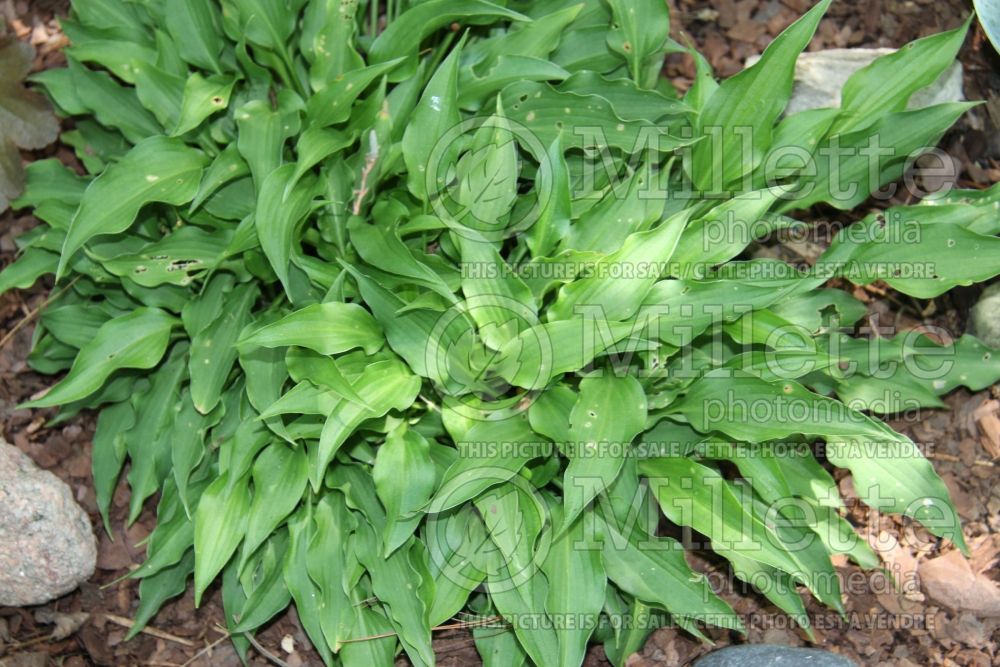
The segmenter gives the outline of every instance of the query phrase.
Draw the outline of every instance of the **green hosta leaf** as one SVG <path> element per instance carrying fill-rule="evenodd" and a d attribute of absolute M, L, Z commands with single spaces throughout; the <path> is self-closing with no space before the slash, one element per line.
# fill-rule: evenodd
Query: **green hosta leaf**
<path fill-rule="evenodd" d="M 6 267 L 0 274 L 0 295 L 12 289 L 25 289 L 34 284 L 37 279 L 46 274 L 55 273 L 59 259 L 58 254 L 37 248 L 29 248 L 13 263 Z"/>
<path fill-rule="evenodd" d="M 255 573 L 255 578 L 259 579 L 250 593 L 243 608 L 238 622 L 231 632 L 248 632 L 260 627 L 286 609 L 292 597 L 284 580 L 283 566 L 288 548 L 288 534 L 285 530 L 274 534 L 262 548 L 264 552 L 260 560 L 259 571 Z"/>
<path fill-rule="evenodd" d="M 525 81 L 508 85 L 501 93 L 501 102 L 507 116 L 529 130 L 531 137 L 538 141 L 530 141 L 519 133 L 518 139 L 537 159 L 541 159 L 547 147 L 561 137 L 564 148 L 599 150 L 616 149 L 632 154 L 650 150 L 664 152 L 692 143 L 692 139 L 682 139 L 670 135 L 668 129 L 638 120 L 628 120 L 619 115 L 608 100 L 598 95 L 563 92 L 545 83 Z"/>
<path fill-rule="evenodd" d="M 229 77 L 218 76 L 205 78 L 194 72 L 187 80 L 184 86 L 183 98 L 176 127 L 171 132 L 172 136 L 179 136 L 198 127 L 205 119 L 217 112 L 224 110 L 228 106 L 235 80 Z"/>
<path fill-rule="evenodd" d="M 147 138 L 160 134 L 161 127 L 156 118 L 141 102 L 136 90 L 118 85 L 111 76 L 103 72 L 96 72 L 88 69 L 73 60 L 69 60 L 69 70 L 77 102 L 94 115 L 101 125 L 119 130 L 130 143 L 138 143 Z"/>
<path fill-rule="evenodd" d="M 609 46 L 624 57 L 627 61 L 634 80 L 640 87 L 651 88 L 658 77 L 661 62 L 654 57 L 663 53 L 662 48 L 667 39 L 669 31 L 669 13 L 666 4 L 655 0 L 647 0 L 628 2 L 622 0 L 611 0 L 610 3 L 615 21 L 614 29 L 608 36 Z"/>
<path fill-rule="evenodd" d="M 871 125 L 861 130 L 825 140 L 817 151 L 815 175 L 801 176 L 795 198 L 787 196 L 782 210 L 805 208 L 822 201 L 844 210 L 857 206 L 879 187 L 895 180 L 902 175 L 905 165 L 920 152 L 935 144 L 947 129 L 966 111 L 977 103 L 944 103 L 920 109 L 887 114 Z M 881 146 L 893 146 L 891 153 L 879 160 L 871 160 L 869 156 L 858 151 L 871 147 L 876 136 Z M 839 148 L 831 149 L 834 141 Z"/>
<path fill-rule="evenodd" d="M 501 421 L 476 423 L 464 437 L 464 442 L 458 442 L 459 457 L 447 470 L 429 507 L 435 512 L 441 512 L 460 505 L 475 498 L 487 489 L 511 479 L 532 459 L 551 455 L 552 445 L 533 432 L 524 416 L 515 416 Z M 496 449 L 505 444 L 514 450 L 498 457 Z"/>
<path fill-rule="evenodd" d="M 434 30 L 457 20 L 471 24 L 488 23 L 498 17 L 502 17 L 513 20 L 527 20 L 525 16 L 507 8 L 482 0 L 430 0 L 413 6 L 398 17 L 375 39 L 369 50 L 369 60 L 375 63 L 382 63 L 397 58 L 415 56 L 423 39 Z"/>
<path fill-rule="evenodd" d="M 260 292 L 255 284 L 237 286 L 226 295 L 227 303 L 224 311 L 214 322 L 192 337 L 189 363 L 191 384 L 191 399 L 200 413 L 207 414 L 217 405 L 237 357 L 236 343 L 242 330 L 249 321 L 252 307 Z"/>
<path fill-rule="evenodd" d="M 417 558 L 411 559 L 411 548 L 403 547 L 384 558 L 377 550 L 377 536 L 370 525 L 361 525 L 355 535 L 359 558 L 371 575 L 373 593 L 386 605 L 390 620 L 410 661 L 416 666 L 436 664 L 431 641 L 431 629 L 427 619 L 426 601 L 420 595 L 424 577 L 430 577 Z"/>
<path fill-rule="evenodd" d="M 153 137 L 135 146 L 119 163 L 111 166 L 89 185 L 67 231 L 57 276 L 62 275 L 74 254 L 93 237 L 105 234 L 117 234 L 129 228 L 144 205 L 151 202 L 162 202 L 174 205 L 181 205 L 191 200 L 196 193 L 204 162 L 203 156 L 178 140 L 164 137 Z"/>
<path fill-rule="evenodd" d="M 227 9 L 236 11 L 238 23 L 249 41 L 278 53 L 285 52 L 287 43 L 295 28 L 295 15 L 293 6 L 287 6 L 260 0 L 226 0 Z"/>
<path fill-rule="evenodd" d="M 565 473 L 563 484 L 565 509 L 564 528 L 572 524 L 588 504 L 613 483 L 621 470 L 633 439 L 644 429 L 646 417 L 646 396 L 640 382 L 631 376 L 617 377 L 609 376 L 603 377 L 590 377 L 581 381 L 579 396 L 569 416 L 569 439 L 566 454 L 570 461 Z"/>
<path fill-rule="evenodd" d="M 250 490 L 246 479 L 236 479 L 231 483 L 227 472 L 219 476 L 203 493 L 199 502 L 194 521 L 195 571 L 195 605 L 200 605 L 201 596 L 232 556 L 245 535 L 251 504 Z"/>
<path fill-rule="evenodd" d="M 830 131 L 836 135 L 862 129 L 887 112 L 896 112 L 904 110 L 910 98 L 915 92 L 932 84 L 955 60 L 972 20 L 971 15 L 964 24 L 954 30 L 937 34 L 914 41 L 895 52 L 881 57 L 852 75 L 844 85 L 841 94 L 841 112 Z"/>
<path fill-rule="evenodd" d="M 320 621 L 321 613 L 321 600 L 318 585 L 310 578 L 307 568 L 307 557 L 309 546 L 315 530 L 310 505 L 306 504 L 288 519 L 289 535 L 289 544 L 283 568 L 285 584 L 294 601 L 296 609 L 300 615 L 300 621 L 313 646 L 327 665 L 332 663 L 332 655 L 326 641 Z"/>
<path fill-rule="evenodd" d="M 171 434 L 170 446 L 174 480 L 177 488 L 177 494 L 187 514 L 191 516 L 191 505 L 188 491 L 192 475 L 203 459 L 205 452 L 205 441 L 209 428 L 219 421 L 221 415 L 217 412 L 207 416 L 199 413 L 190 399 L 190 393 L 184 393 L 176 409 L 175 422 Z"/>
<path fill-rule="evenodd" d="M 695 574 L 685 560 L 681 545 L 672 539 L 651 537 L 636 533 L 630 536 L 623 535 L 619 526 L 605 514 L 603 519 L 597 518 L 597 527 L 603 534 L 602 555 L 608 578 L 622 590 L 635 597 L 666 609 L 676 616 L 694 620 L 703 620 L 714 625 L 743 631 L 743 624 L 726 602 L 714 594 L 707 579 Z"/>
<path fill-rule="evenodd" d="M 386 510 L 387 520 L 385 532 L 382 537 L 384 554 L 389 555 L 401 546 L 413 533 L 423 517 L 422 508 L 430 498 L 436 484 L 436 470 L 430 454 L 430 443 L 416 431 L 400 426 L 387 436 L 384 444 L 379 447 L 372 473 L 378 496 Z M 406 475 L 406 484 L 400 484 L 400 475 Z"/>
<path fill-rule="evenodd" d="M 164 5 L 166 29 L 172 37 L 182 58 L 193 65 L 204 68 L 216 73 L 221 73 L 220 53 L 224 43 L 220 33 L 221 19 L 219 8 L 213 3 L 205 3 L 198 0 L 180 0 Z"/>
<path fill-rule="evenodd" d="M 431 78 L 408 123 L 402 139 L 402 156 L 408 171 L 407 185 L 411 193 L 425 201 L 438 193 L 433 190 L 444 185 L 441 179 L 445 175 L 437 173 L 438 165 L 431 162 L 437 147 L 439 153 L 445 151 L 443 155 L 439 155 L 440 164 L 450 165 L 449 152 L 456 149 L 450 145 L 437 146 L 447 132 L 458 126 L 461 119 L 457 99 L 458 67 L 461 51 L 459 47 L 448 56 Z M 437 0 L 415 7 L 411 12 L 448 0 Z M 429 191 L 429 184 L 435 186 Z"/>
<path fill-rule="evenodd" d="M 290 314 L 279 320 L 251 332 L 240 341 L 240 347 L 275 347 L 300 346 L 328 356 L 359 347 L 369 354 L 377 352 L 382 347 L 382 335 L 378 324 L 364 308 L 356 304 L 329 302 L 305 307 Z"/>
<path fill-rule="evenodd" d="M 292 185 L 296 165 L 287 164 L 268 174 L 260 188 L 254 222 L 260 244 L 274 271 L 288 292 L 290 283 L 290 262 L 296 250 L 299 226 L 310 212 L 315 191 L 315 179 L 305 178 Z"/>
<path fill-rule="evenodd" d="M 131 402 L 127 400 L 105 408 L 100 414 L 92 443 L 92 469 L 96 499 L 107 533 L 111 534 L 109 513 L 115 489 L 125 460 L 126 450 L 124 435 L 135 423 L 135 414 Z"/>
<path fill-rule="evenodd" d="M 300 42 L 302 53 L 310 63 L 310 82 L 314 90 L 320 90 L 334 77 L 364 66 L 363 60 L 354 47 L 354 40 L 357 29 L 355 16 L 358 11 L 358 0 L 310 0 L 306 5 Z"/>
<path fill-rule="evenodd" d="M 814 536 L 811 541 L 794 543 L 784 541 L 780 530 L 769 525 L 752 510 L 751 500 L 736 493 L 738 489 L 724 480 L 718 472 L 686 458 L 668 457 L 641 462 L 640 469 L 649 479 L 653 492 L 666 516 L 679 525 L 689 526 L 708 536 L 714 550 L 725 556 L 730 552 L 765 564 L 787 573 L 810 589 L 823 602 L 837 609 L 841 608 L 839 585 L 832 591 L 829 582 L 836 581 L 833 567 L 824 548 Z"/>
<path fill-rule="evenodd" d="M 338 399 L 323 427 L 318 444 L 310 450 L 311 481 L 314 488 L 318 488 L 327 467 L 340 447 L 351 434 L 364 420 L 383 416 L 392 409 L 403 410 L 411 406 L 420 389 L 420 379 L 409 372 L 403 364 L 393 360 L 376 362 L 366 367 L 356 380 L 354 387 L 364 404 L 359 404 L 348 399 Z"/>
<path fill-rule="evenodd" d="M 467 275 L 463 277 L 462 286 L 470 316 L 480 328 L 480 334 L 487 345 L 497 350 L 516 337 L 527 325 L 537 323 L 536 308 L 532 294 L 525 284 L 517 277 L 509 274 L 509 268 L 494 247 L 484 239 L 472 240 L 461 233 L 459 241 L 464 269 Z"/>
<path fill-rule="evenodd" d="M 542 164 L 538 179 L 540 191 L 550 193 L 537 220 L 527 233 L 526 242 L 534 255 L 538 257 L 547 257 L 567 234 L 570 228 L 572 213 L 571 203 L 572 195 L 567 164 L 563 152 L 561 136 L 552 143 Z"/>
<path fill-rule="evenodd" d="M 832 263 L 843 264 L 840 272 L 857 284 L 866 284 L 882 279 L 900 292 L 922 298 L 933 298 L 956 286 L 982 282 L 1000 273 L 1000 239 L 946 223 L 922 224 L 916 220 L 894 217 L 890 220 L 866 220 L 865 230 L 853 230 L 851 234 L 841 234 L 823 259 Z"/>
<path fill-rule="evenodd" d="M 129 511 L 129 523 L 136 521 L 141 513 L 144 501 L 155 493 L 168 477 L 171 456 L 172 432 L 174 428 L 180 428 L 181 424 L 174 421 L 181 392 L 180 387 L 187 370 L 187 345 L 181 342 L 172 349 L 166 362 L 152 374 L 149 391 L 132 397 L 137 418 L 134 427 L 125 434 L 125 446 L 133 463 L 127 476 L 132 493 Z"/>
<path fill-rule="evenodd" d="M 234 116 L 239 131 L 236 143 L 239 151 L 249 166 L 255 186 L 262 191 L 265 180 L 283 163 L 283 146 L 289 134 L 284 115 L 280 110 L 274 110 L 270 103 L 259 100 L 254 100 L 238 108 Z"/>
<path fill-rule="evenodd" d="M 607 579 L 601 554 L 600 545 L 588 540 L 583 520 L 577 520 L 571 528 L 562 532 L 561 536 L 553 540 L 541 569 L 547 580 L 548 592 L 544 609 L 554 621 L 566 619 L 565 628 L 556 633 L 559 647 L 559 665 L 566 667 L 581 665 L 585 657 L 588 639 L 596 626 L 604 602 Z M 578 622 L 569 623 L 571 618 Z"/>
<path fill-rule="evenodd" d="M 264 449 L 254 463 L 252 474 L 254 493 L 243 549 L 243 562 L 253 553 L 294 509 L 299 504 L 308 482 L 308 461 L 303 448 L 293 449 L 284 443 L 277 442 Z"/>
<path fill-rule="evenodd" d="M 502 55 L 497 58 L 496 64 L 482 77 L 478 77 L 469 69 L 460 70 L 458 105 L 464 109 L 478 109 L 493 94 L 514 83 L 521 81 L 560 81 L 570 76 L 569 72 L 557 65 L 541 58 L 512 55 Z M 528 32 L 528 30 L 522 30 L 515 34 Z"/>
<path fill-rule="evenodd" d="M 980 22 L 987 36 L 996 49 L 1000 50 L 1000 17 L 1000 13 L 995 0 L 974 0 L 974 5 Z"/>
<path fill-rule="evenodd" d="M 353 102 L 361 96 L 370 84 L 399 65 L 402 60 L 394 59 L 387 62 L 372 65 L 368 67 L 345 72 L 333 78 L 312 97 L 307 104 L 306 114 L 311 128 L 322 128 L 348 120 L 351 115 Z"/>
<path fill-rule="evenodd" d="M 349 638 L 351 623 L 351 604 L 347 589 L 347 554 L 344 547 L 355 525 L 355 520 L 347 508 L 341 494 L 333 493 L 324 496 L 314 507 L 315 529 L 305 557 L 306 568 L 310 578 L 318 589 L 317 609 L 319 622 L 326 645 L 334 652 L 340 651 L 344 640 Z M 299 579 L 301 592 L 309 591 L 304 579 Z"/>
<path fill-rule="evenodd" d="M 103 267 L 117 276 L 127 277 L 140 285 L 153 288 L 163 284 L 186 286 L 198 275 L 217 266 L 230 240 L 230 235 L 225 231 L 209 232 L 193 226 L 185 226 L 159 241 L 148 245 L 140 253 L 119 255 L 101 261 Z"/>
<path fill-rule="evenodd" d="M 670 217 L 653 230 L 635 233 L 627 238 L 621 249 L 599 261 L 594 276 L 575 281 L 563 287 L 556 302 L 550 310 L 552 319 L 569 320 L 578 314 L 577 307 L 598 308 L 602 317 L 614 321 L 625 320 L 635 315 L 653 284 L 661 277 L 661 269 L 672 255 L 691 212 L 687 211 Z M 606 277 L 616 264 L 629 271 L 628 277 L 610 280 Z"/>
<path fill-rule="evenodd" d="M 808 44 L 831 1 L 822 0 L 805 15 L 780 34 L 768 47 L 758 62 L 722 83 L 707 101 L 698 118 L 697 132 L 708 137 L 694 147 L 692 180 L 698 189 L 720 191 L 753 169 L 771 143 L 772 127 L 786 105 L 791 93 L 796 59 Z M 745 156 L 743 135 L 751 137 L 752 154 Z"/>
<path fill-rule="evenodd" d="M 133 620 L 134 624 L 126 635 L 126 640 L 132 639 L 142 631 L 156 614 L 165 602 L 184 593 L 188 586 L 190 578 L 194 570 L 194 551 L 189 549 L 185 554 L 181 561 L 143 579 L 139 585 L 139 592 L 140 602 Z"/>
<path fill-rule="evenodd" d="M 622 322 L 608 321 L 592 311 L 585 313 L 585 317 L 537 325 L 521 333 L 500 350 L 496 364 L 499 374 L 512 385 L 528 389 L 540 389 L 548 385 L 549 381 L 561 374 L 582 369 L 597 356 L 620 341 L 641 331 L 643 326 L 636 322 Z"/>
<path fill-rule="evenodd" d="M 24 407 L 45 407 L 62 404 L 81 399 L 98 390 L 107 378 L 117 370 L 125 368 L 147 369 L 156 365 L 161 359 L 169 341 L 171 331 L 177 320 L 165 312 L 155 308 L 140 308 L 129 314 L 110 320 L 102 326 L 93 340 L 81 349 L 68 375 L 41 398 L 25 403 Z"/>
<path fill-rule="evenodd" d="M 716 430 L 741 440 L 756 441 L 777 439 L 800 433 L 823 437 L 827 442 L 827 457 L 834 465 L 849 468 L 854 475 L 856 487 L 865 502 L 880 510 L 905 514 L 923 522 L 931 533 L 951 539 L 962 549 L 966 548 L 958 517 L 950 502 L 947 490 L 931 465 L 908 438 L 835 400 L 814 394 L 792 381 L 772 384 L 755 377 L 719 371 L 710 373 L 693 384 L 683 398 L 671 406 L 671 410 L 683 415 L 701 432 Z M 793 419 L 775 413 L 766 422 L 748 419 L 749 409 L 794 410 L 803 418 Z"/>

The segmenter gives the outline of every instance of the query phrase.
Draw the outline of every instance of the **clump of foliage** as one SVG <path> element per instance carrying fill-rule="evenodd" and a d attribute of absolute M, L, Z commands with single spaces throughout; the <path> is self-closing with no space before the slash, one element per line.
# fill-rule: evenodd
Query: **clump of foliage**
<path fill-rule="evenodd" d="M 914 150 L 934 144 L 970 103 L 907 109 L 908 100 L 952 63 L 968 26 L 921 40 L 858 71 L 845 86 L 841 106 L 783 116 L 795 64 L 830 2 L 824 0 L 776 38 L 758 63 L 720 84 L 697 52 L 698 79 L 682 97 L 659 75 L 666 52 L 685 49 L 668 38 L 669 16 L 662 0 L 409 0 L 220 0 L 76 0 L 66 22 L 68 67 L 34 77 L 74 127 L 63 135 L 88 171 L 82 177 L 52 159 L 31 164 L 26 192 L 17 202 L 45 222 L 19 239 L 23 254 L 0 277 L 0 292 L 54 273 L 60 292 L 40 318 L 30 362 L 39 372 L 68 374 L 30 407 L 61 406 L 58 418 L 99 409 L 92 456 L 96 494 L 105 519 L 118 478 L 127 469 L 132 521 L 158 493 L 157 520 L 143 565 L 128 575 L 142 581 L 133 635 L 193 578 L 196 601 L 219 578 L 229 631 L 242 652 L 249 635 L 293 603 L 311 640 L 327 664 L 390 665 L 401 650 L 416 665 L 433 664 L 432 628 L 462 614 L 499 621 L 475 629 L 476 645 L 489 665 L 579 665 L 591 640 L 620 665 L 657 625 L 672 622 L 699 636 L 704 623 L 741 630 L 741 619 L 686 563 L 680 541 L 656 535 L 659 521 L 695 531 L 744 578 L 808 629 L 800 586 L 836 610 L 842 606 L 830 556 L 843 553 L 867 568 L 879 562 L 844 517 L 836 485 L 814 452 L 851 471 L 859 494 L 876 510 L 903 513 L 966 548 L 945 487 L 915 444 L 870 414 L 942 405 L 938 397 L 960 385 L 980 390 L 1000 376 L 1000 360 L 971 336 L 952 342 L 915 333 L 869 339 L 856 330 L 866 307 L 826 279 L 885 284 L 924 299 L 1000 273 L 999 191 L 959 192 L 869 216 L 841 232 L 813 268 L 748 257 L 747 220 L 759 231 L 802 227 L 791 215 L 820 202 L 848 211 L 903 173 Z M 832 158 L 831 147 L 867 148 L 875 136 L 893 155 Z M 812 169 L 769 159 L 788 147 L 809 158 Z"/>

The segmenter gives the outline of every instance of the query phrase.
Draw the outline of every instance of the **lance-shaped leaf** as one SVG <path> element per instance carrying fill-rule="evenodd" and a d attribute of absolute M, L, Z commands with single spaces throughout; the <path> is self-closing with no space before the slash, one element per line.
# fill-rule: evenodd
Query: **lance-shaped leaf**
<path fill-rule="evenodd" d="M 316 179 L 308 176 L 292 184 L 296 168 L 294 164 L 286 164 L 270 173 L 264 180 L 258 196 L 254 222 L 260 244 L 273 270 L 285 287 L 286 291 L 290 291 L 289 274 L 291 260 L 299 245 L 299 226 L 310 212 L 315 192 Z"/>
<path fill-rule="evenodd" d="M 194 521 L 195 571 L 195 604 L 199 607 L 202 594 L 230 559 L 244 537 L 251 504 L 251 495 L 247 478 L 236 480 L 230 483 L 229 472 L 221 474 L 205 491 L 200 498 Z"/>
<path fill-rule="evenodd" d="M 608 578 L 625 592 L 644 602 L 662 607 L 676 616 L 742 631 L 743 627 L 741 620 L 726 603 L 713 592 L 707 579 L 695 573 L 684 559 L 682 545 L 670 538 L 660 538 L 643 535 L 641 531 L 633 531 L 630 526 L 620 527 L 607 511 L 591 515 L 603 537 L 602 557 Z"/>
<path fill-rule="evenodd" d="M 423 518 L 422 508 L 430 498 L 436 484 L 436 469 L 430 455 L 430 444 L 420 433 L 403 425 L 390 432 L 378 450 L 372 470 L 372 474 L 378 496 L 386 510 L 386 526 L 382 538 L 384 555 L 388 556 L 402 545 L 413 533 Z M 400 484 L 401 475 L 406 477 L 406 484 Z"/>
<path fill-rule="evenodd" d="M 627 61 L 633 80 L 641 87 L 652 88 L 658 76 L 662 60 L 655 57 L 661 55 L 669 33 L 669 12 L 666 4 L 655 0 L 609 0 L 615 21 L 614 28 L 608 35 L 609 46 L 624 57 Z"/>
<path fill-rule="evenodd" d="M 449 142 L 442 146 L 438 145 L 447 132 L 458 126 L 461 120 L 457 98 L 458 68 L 461 52 L 461 43 L 444 61 L 431 78 L 410 118 L 402 139 L 402 156 L 408 172 L 407 185 L 411 193 L 423 200 L 428 201 L 438 194 L 437 190 L 445 185 L 439 166 L 451 164 L 451 156 L 457 147 L 451 146 Z M 415 7 L 407 14 L 438 4 L 439 0 Z M 394 27 L 402 22 L 396 21 Z M 380 38 L 386 37 L 388 31 Z M 432 161 L 432 156 L 438 158 Z"/>
<path fill-rule="evenodd" d="M 665 220 L 655 229 L 630 235 L 619 250 L 599 260 L 593 276 L 577 280 L 561 289 L 557 300 L 549 310 L 552 320 L 567 320 L 574 317 L 578 304 L 591 308 L 600 308 L 603 318 L 614 321 L 626 320 L 636 313 L 654 283 L 666 273 L 665 266 L 675 249 L 691 213 L 689 209 Z M 610 278 L 617 267 L 622 277 Z"/>
<path fill-rule="evenodd" d="M 435 30 L 457 20 L 472 24 L 491 22 L 499 17 L 515 20 L 528 20 L 524 15 L 496 4 L 482 0 L 431 0 L 413 6 L 390 23 L 386 30 L 379 34 L 369 49 L 369 58 L 372 63 L 383 63 L 397 58 L 415 56 L 421 43 L 425 37 Z"/>
<path fill-rule="evenodd" d="M 807 434 L 822 437 L 827 441 L 826 454 L 832 464 L 852 470 L 855 485 L 864 502 L 880 510 L 901 513 L 921 521 L 931 533 L 953 540 L 963 551 L 967 549 L 957 513 L 951 503 L 947 489 L 933 467 L 912 441 L 883 424 L 852 409 L 837 400 L 812 393 L 796 382 L 770 383 L 756 377 L 722 369 L 710 372 L 690 386 L 684 397 L 670 406 L 671 412 L 682 415 L 701 432 L 719 431 L 739 440 L 754 442 L 784 438 L 796 434 Z M 754 419 L 763 410 L 768 411 L 768 419 Z"/>
<path fill-rule="evenodd" d="M 66 377 L 41 398 L 25 403 L 23 407 L 46 407 L 63 404 L 82 399 L 97 391 L 108 377 L 117 370 L 128 368 L 148 369 L 156 365 L 161 359 L 170 339 L 170 333 L 177 320 L 166 312 L 156 308 L 139 308 L 130 313 L 111 320 L 102 325 L 94 339 L 81 349 Z"/>
<path fill-rule="evenodd" d="M 768 524 L 754 512 L 748 489 L 741 497 L 738 488 L 730 484 L 715 470 L 684 457 L 665 457 L 643 461 L 639 470 L 649 479 L 652 490 L 666 516 L 676 524 L 691 527 L 709 537 L 713 549 L 725 557 L 731 551 L 788 573 L 805 585 L 823 602 L 837 609 L 841 608 L 839 585 L 832 591 L 829 582 L 836 581 L 833 566 L 822 544 L 815 535 L 798 543 L 788 543 L 778 528 Z"/>
<path fill-rule="evenodd" d="M 554 619 L 580 619 L 580 623 L 567 624 L 557 635 L 559 650 L 559 666 L 564 667 L 575 667 L 582 664 L 586 653 L 587 642 L 595 627 L 604 604 L 607 582 L 600 546 L 587 533 L 584 521 L 578 520 L 553 541 L 540 568 L 547 579 L 548 591 L 545 603 L 545 611 Z M 560 526 L 566 519 L 559 519 Z"/>
<path fill-rule="evenodd" d="M 718 191 L 752 170 L 770 145 L 772 129 L 791 95 L 795 62 L 812 37 L 820 21 L 830 4 L 830 0 L 823 0 L 774 39 L 757 63 L 723 82 L 707 101 L 698 118 L 697 131 L 709 137 L 694 147 L 692 180 L 699 189 Z M 744 154 L 747 142 L 752 149 L 749 155 Z"/>
<path fill-rule="evenodd" d="M 254 493 L 243 549 L 243 563 L 264 542 L 301 501 L 308 482 L 308 460 L 303 448 L 294 449 L 283 442 L 276 442 L 265 448 L 254 463 L 252 474 Z"/>
<path fill-rule="evenodd" d="M 76 251 L 95 236 L 120 233 L 131 226 L 142 207 L 151 202 L 161 202 L 176 205 L 188 203 L 196 194 L 205 160 L 202 154 L 176 139 L 157 136 L 145 140 L 135 146 L 119 163 L 112 165 L 89 185 L 67 231 L 57 276 L 62 276 Z"/>
<path fill-rule="evenodd" d="M 310 128 L 319 129 L 348 120 L 351 116 L 353 103 L 360 97 L 371 83 L 397 66 L 402 60 L 397 59 L 342 73 L 330 81 L 308 100 L 306 112 Z"/>
<path fill-rule="evenodd" d="M 562 446 L 570 461 L 564 476 L 563 486 L 565 515 L 560 531 L 573 524 L 587 505 L 615 481 L 630 450 L 631 441 L 645 428 L 647 405 L 645 392 L 638 380 L 630 376 L 617 377 L 609 374 L 602 377 L 589 377 L 581 381 L 579 395 L 570 415 L 570 440 Z"/>
<path fill-rule="evenodd" d="M 277 321 L 250 332 L 239 342 L 240 348 L 261 347 L 271 348 L 293 346 L 303 347 L 325 355 L 337 354 L 358 347 L 364 349 L 367 354 L 373 354 L 381 348 L 383 336 L 379 325 L 367 310 L 358 305 L 338 302 L 328 302 L 309 306 L 295 311 Z"/>

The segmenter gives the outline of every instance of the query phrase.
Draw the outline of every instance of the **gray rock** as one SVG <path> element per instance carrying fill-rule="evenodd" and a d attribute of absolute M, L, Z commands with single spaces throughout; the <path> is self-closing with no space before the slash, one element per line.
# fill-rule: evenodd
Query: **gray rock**
<path fill-rule="evenodd" d="M 788 115 L 808 109 L 839 106 L 841 102 L 840 94 L 843 85 L 854 72 L 869 64 L 878 57 L 894 52 L 894 49 L 884 48 L 875 49 L 853 48 L 849 49 L 833 49 L 802 53 L 797 60 L 792 95 L 784 114 Z M 965 100 L 962 85 L 962 65 L 957 61 L 933 84 L 915 93 L 910 101 L 909 108 L 916 108 L 944 102 L 951 102 Z M 754 64 L 760 56 L 753 56 L 747 60 L 747 66 Z"/>
<path fill-rule="evenodd" d="M 798 648 L 776 645 L 757 644 L 731 646 L 710 653 L 694 663 L 694 667 L 857 667 L 854 662 L 842 656 L 819 649 Z"/>
<path fill-rule="evenodd" d="M 70 487 L 49 472 L 40 469 L 21 451 L 0 439 L 0 606 L 26 606 L 44 603 L 71 591 L 93 574 L 96 562 L 96 542 L 88 517 L 76 502 Z"/>
<path fill-rule="evenodd" d="M 1000 348 L 1000 282 L 986 288 L 975 305 L 971 310 L 967 331 L 991 348 Z"/>

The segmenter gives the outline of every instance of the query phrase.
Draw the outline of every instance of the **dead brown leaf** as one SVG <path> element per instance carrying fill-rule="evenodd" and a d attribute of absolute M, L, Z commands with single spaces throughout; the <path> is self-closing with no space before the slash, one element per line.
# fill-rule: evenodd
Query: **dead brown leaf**
<path fill-rule="evenodd" d="M 1000 590 L 992 580 L 973 571 L 968 561 L 956 550 L 947 554 L 921 563 L 919 567 L 919 576 L 924 589 L 931 598 L 940 603 L 955 610 L 968 612 L 984 617 L 1000 616 Z"/>

